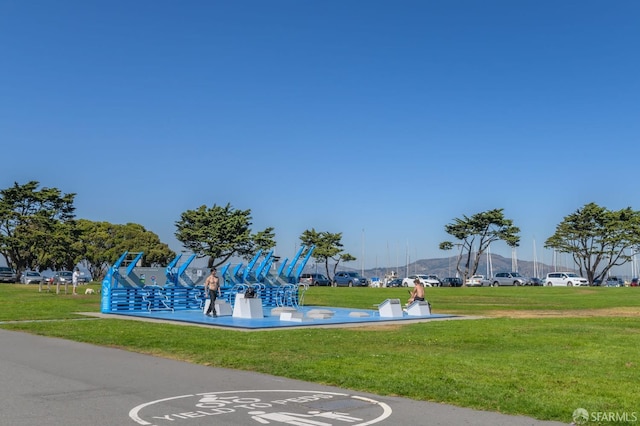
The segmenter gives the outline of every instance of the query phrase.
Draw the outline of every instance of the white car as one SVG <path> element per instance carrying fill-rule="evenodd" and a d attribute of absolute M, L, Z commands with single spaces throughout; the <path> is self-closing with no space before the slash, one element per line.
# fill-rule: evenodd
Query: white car
<path fill-rule="evenodd" d="M 571 272 L 554 272 L 552 273 L 548 273 L 544 282 L 545 286 L 588 286 L 588 280 L 582 277 L 575 273 Z"/>
<path fill-rule="evenodd" d="M 415 275 L 411 275 L 408 277 L 403 279 L 402 283 L 403 287 L 415 287 L 414 281 L 417 277 L 422 282 L 425 287 L 435 287 L 440 286 L 440 282 L 435 275 L 428 275 L 419 274 Z"/>
<path fill-rule="evenodd" d="M 465 284 L 468 286 L 482 286 L 485 279 L 484 275 L 474 275 L 472 276 L 466 280 Z"/>

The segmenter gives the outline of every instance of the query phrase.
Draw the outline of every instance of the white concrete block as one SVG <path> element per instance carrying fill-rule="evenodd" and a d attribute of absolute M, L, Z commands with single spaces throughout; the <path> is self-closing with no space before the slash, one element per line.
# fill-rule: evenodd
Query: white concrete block
<path fill-rule="evenodd" d="M 403 312 L 401 303 L 399 299 L 387 299 L 378 306 L 380 317 L 403 317 Z"/>
<path fill-rule="evenodd" d="M 282 312 L 280 315 L 280 319 L 281 321 L 285 321 L 302 322 L 303 320 L 303 314 L 300 312 Z"/>
<path fill-rule="evenodd" d="M 410 316 L 431 316 L 430 304 L 426 301 L 416 301 L 407 307 L 407 314 Z"/>
<path fill-rule="evenodd" d="M 216 314 L 219 316 L 232 316 L 232 308 L 230 304 L 224 300 L 216 300 L 215 302 L 215 306 Z"/>
<path fill-rule="evenodd" d="M 307 317 L 317 319 L 325 319 L 333 317 L 334 313 L 333 311 L 324 309 L 312 309 L 307 313 Z"/>
<path fill-rule="evenodd" d="M 281 307 L 276 307 L 271 309 L 270 314 L 272 316 L 278 316 L 278 317 L 284 312 L 296 312 L 297 310 L 296 308 L 288 306 L 285 306 Z"/>
<path fill-rule="evenodd" d="M 237 294 L 235 300 L 233 312 L 233 318 L 263 318 L 262 299 L 258 298 L 244 298 L 244 294 Z"/>
<path fill-rule="evenodd" d="M 220 300 L 216 299 L 214 308 L 217 316 L 232 316 L 232 308 L 230 304 L 224 300 Z M 206 298 L 202 313 L 206 313 L 210 305 L 211 300 Z"/>

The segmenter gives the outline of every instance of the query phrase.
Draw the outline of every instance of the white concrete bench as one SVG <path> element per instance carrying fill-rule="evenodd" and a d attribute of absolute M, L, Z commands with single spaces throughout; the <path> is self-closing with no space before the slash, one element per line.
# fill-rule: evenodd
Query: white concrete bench
<path fill-rule="evenodd" d="M 282 312 L 280 315 L 280 320 L 283 321 L 301 322 L 304 320 L 303 315 L 301 312 Z"/>

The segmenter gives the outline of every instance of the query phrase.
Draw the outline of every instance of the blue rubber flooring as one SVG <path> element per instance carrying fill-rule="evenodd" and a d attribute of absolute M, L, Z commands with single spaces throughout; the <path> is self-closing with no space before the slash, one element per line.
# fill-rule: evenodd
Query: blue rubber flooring
<path fill-rule="evenodd" d="M 271 309 L 263 308 L 264 317 L 251 319 L 237 318 L 230 316 L 221 316 L 213 318 L 207 316 L 200 310 L 161 311 L 143 312 L 118 312 L 113 314 L 144 318 L 192 323 L 240 329 L 271 329 L 295 327 L 350 324 L 400 322 L 410 320 L 452 318 L 456 315 L 433 314 L 426 316 L 410 316 L 405 313 L 402 317 L 380 317 L 379 312 L 375 310 L 354 309 L 318 306 L 306 306 L 297 308 L 297 311 L 304 314 L 303 321 L 281 321 L 279 315 L 271 315 Z M 307 317 L 308 312 L 313 309 L 319 309 L 333 312 L 333 317 L 321 319 Z M 350 313 L 367 314 L 367 316 L 350 316 Z"/>

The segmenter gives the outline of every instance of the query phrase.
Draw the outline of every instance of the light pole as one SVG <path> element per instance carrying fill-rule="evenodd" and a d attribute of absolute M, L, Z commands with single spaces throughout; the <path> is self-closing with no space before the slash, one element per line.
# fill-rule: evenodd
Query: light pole
<path fill-rule="evenodd" d="M 364 272 L 365 252 L 365 238 L 364 227 L 362 230 L 362 253 L 361 272 L 361 276 L 365 277 L 364 276 Z"/>
<path fill-rule="evenodd" d="M 456 264 L 456 277 L 460 278 L 459 277 L 459 268 L 460 260 L 462 252 L 462 248 L 463 244 L 459 243 L 455 244 L 452 245 L 459 247 L 459 249 Z"/>

